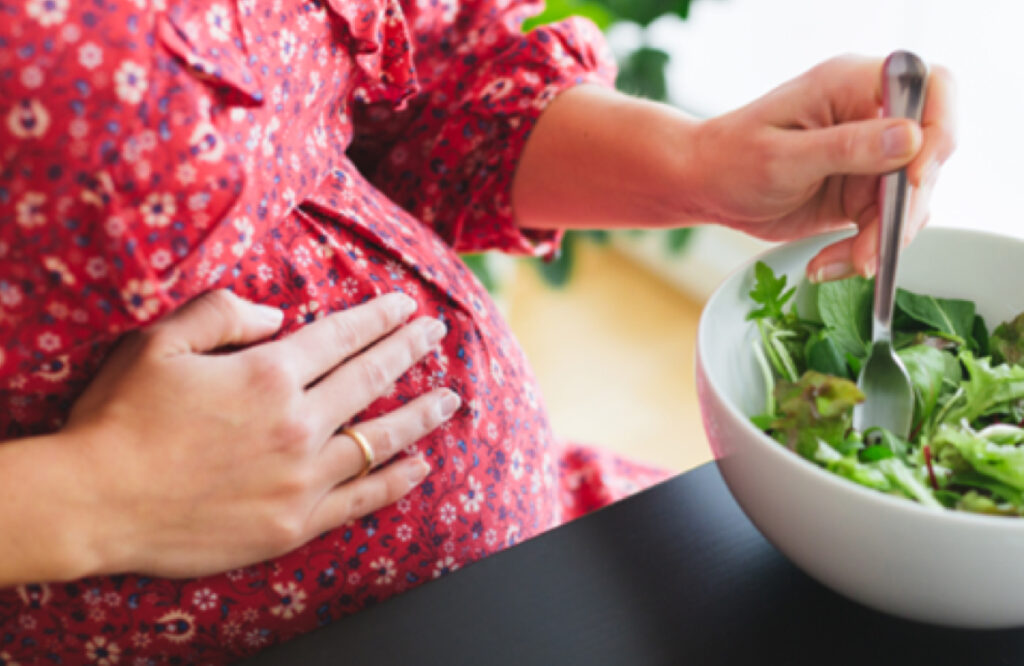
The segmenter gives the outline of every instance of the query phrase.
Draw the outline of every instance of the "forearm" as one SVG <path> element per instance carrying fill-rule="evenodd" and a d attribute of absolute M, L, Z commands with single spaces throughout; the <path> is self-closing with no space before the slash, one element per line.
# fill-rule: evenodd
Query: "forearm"
<path fill-rule="evenodd" d="M 526 228 L 602 228 L 679 226 L 701 221 L 700 173 L 695 172 L 699 122 L 666 105 L 632 97 L 593 85 L 582 85 L 562 93 L 541 116 L 524 149 L 513 183 L 513 205 L 519 226 Z"/>
<path fill-rule="evenodd" d="M 0 443 L 0 588 L 29 582 L 71 580 L 96 572 L 100 568 L 94 542 L 88 534 L 89 526 L 96 525 L 97 516 L 91 514 L 83 471 L 67 453 L 84 443 L 78 435 L 57 434 L 16 440 Z"/>

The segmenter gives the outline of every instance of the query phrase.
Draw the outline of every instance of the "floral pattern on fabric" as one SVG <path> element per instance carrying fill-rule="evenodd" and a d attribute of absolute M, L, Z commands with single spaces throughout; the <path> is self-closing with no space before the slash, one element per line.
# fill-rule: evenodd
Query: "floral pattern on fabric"
<path fill-rule="evenodd" d="M 465 402 L 453 420 L 416 445 L 433 467 L 428 480 L 396 504 L 320 536 L 284 557 L 214 576 L 180 581 L 126 574 L 0 590 L 0 663 L 128 664 L 223 663 L 261 650 L 452 571 L 664 477 L 664 473 L 581 449 L 564 450 L 551 434 L 538 389 L 522 353 L 482 287 L 457 257 L 454 250 L 498 249 L 542 254 L 557 246 L 557 234 L 521 231 L 512 220 L 509 189 L 516 160 L 537 117 L 558 91 L 584 81 L 609 82 L 613 72 L 596 28 L 579 19 L 521 34 L 519 21 L 538 6 L 504 0 L 346 0 L 265 2 L 0 0 L 0 299 L 0 440 L 56 430 L 118 336 L 160 318 L 207 289 L 224 288 L 285 311 L 284 333 L 392 290 L 414 296 L 421 314 L 442 318 L 450 330 L 442 345 L 359 418 L 384 414 L 436 385 L 451 387 Z"/>

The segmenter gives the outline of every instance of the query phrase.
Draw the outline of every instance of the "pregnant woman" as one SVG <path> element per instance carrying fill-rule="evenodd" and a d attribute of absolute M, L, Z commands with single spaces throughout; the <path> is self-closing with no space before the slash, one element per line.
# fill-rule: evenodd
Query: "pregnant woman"
<path fill-rule="evenodd" d="M 815 280 L 873 271 L 877 174 L 908 164 L 916 192 L 914 230 L 925 222 L 929 190 L 953 145 L 948 76 L 936 69 L 923 124 L 879 118 L 879 60 L 831 60 L 742 109 L 705 122 L 610 90 L 613 68 L 596 29 L 578 19 L 522 34 L 520 21 L 538 6 L 497 0 L 125 1 L 17 0 L 0 5 L 0 481 L 0 663 L 221 663 L 245 656 L 444 574 L 662 478 L 661 472 L 556 442 L 527 362 L 496 309 L 454 252 L 489 249 L 544 255 L 556 252 L 560 228 L 722 223 L 770 239 L 789 239 L 853 224 L 861 232 L 823 251 L 807 269 Z"/>

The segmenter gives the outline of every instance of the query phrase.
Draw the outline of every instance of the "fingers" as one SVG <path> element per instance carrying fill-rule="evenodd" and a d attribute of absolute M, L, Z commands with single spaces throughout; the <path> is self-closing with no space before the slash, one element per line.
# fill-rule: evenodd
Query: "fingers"
<path fill-rule="evenodd" d="M 384 416 L 352 426 L 370 445 L 376 466 L 382 465 L 404 448 L 420 440 L 454 415 L 461 403 L 459 396 L 448 389 L 436 389 Z M 365 462 L 361 447 L 349 436 L 342 434 L 333 437 L 327 441 L 322 450 L 318 469 L 322 471 L 326 483 L 333 485 L 357 476 L 362 472 Z"/>
<path fill-rule="evenodd" d="M 807 276 L 810 281 L 817 283 L 848 278 L 858 274 L 868 277 L 874 276 L 874 258 L 877 254 L 877 236 L 878 226 L 877 206 L 867 214 L 873 216 L 860 225 L 857 234 L 843 239 L 824 248 L 807 264 Z"/>
<path fill-rule="evenodd" d="M 310 530 L 307 539 L 352 520 L 394 503 L 421 482 L 430 471 L 429 464 L 420 456 L 414 456 L 387 466 L 363 478 L 343 484 L 327 493 L 313 510 L 307 523 Z"/>
<path fill-rule="evenodd" d="M 800 172 L 801 177 L 812 181 L 833 174 L 885 173 L 906 165 L 911 184 L 919 188 L 928 178 L 928 173 L 946 161 L 955 148 L 954 85 L 950 72 L 945 67 L 935 66 L 930 71 L 921 123 L 917 129 L 911 121 L 880 118 L 881 106 L 882 60 L 844 56 L 830 60 L 812 69 L 791 85 L 784 86 L 766 98 L 771 111 L 768 115 L 776 127 L 786 129 L 787 141 L 792 141 L 804 167 Z"/>
<path fill-rule="evenodd" d="M 789 171 L 796 184 L 816 182 L 832 174 L 872 174 L 892 171 L 906 164 L 921 148 L 923 139 L 921 130 L 914 122 L 903 119 L 874 119 L 843 123 L 822 129 L 800 130 L 785 130 L 781 140 L 789 142 L 787 165 L 791 167 Z"/>
<path fill-rule="evenodd" d="M 921 151 L 907 167 L 909 181 L 916 187 L 923 187 L 926 182 L 934 179 L 939 167 L 949 158 L 956 146 L 955 85 L 949 70 L 940 66 L 934 66 L 930 72 L 921 124 L 924 135 L 924 144 Z"/>
<path fill-rule="evenodd" d="M 330 432 L 335 430 L 351 416 L 361 411 L 374 400 L 385 393 L 392 384 L 439 343 L 447 332 L 444 324 L 437 319 L 422 317 L 399 329 L 386 338 L 332 372 L 309 390 L 307 396 L 312 414 L 323 415 L 328 419 L 323 425 Z"/>
<path fill-rule="evenodd" d="M 800 76 L 780 86 L 758 101 L 759 112 L 766 121 L 779 128 L 802 127 L 825 127 L 839 122 L 877 117 L 882 104 L 881 59 L 849 55 L 832 58 L 815 66 Z"/>
<path fill-rule="evenodd" d="M 149 332 L 170 355 L 186 353 L 200 353 L 212 351 L 224 346 L 250 344 L 267 338 L 278 330 L 282 321 L 282 312 L 277 308 L 254 304 L 239 297 L 226 289 L 206 293 L 191 301 L 150 328 Z"/>
<path fill-rule="evenodd" d="M 880 219 L 878 203 L 871 203 L 854 217 L 858 228 L 857 234 L 825 247 L 808 263 L 807 276 L 812 282 L 821 282 L 846 278 L 858 274 L 868 278 L 873 277 L 877 270 L 878 238 Z M 902 246 L 906 247 L 927 223 L 930 218 L 929 201 L 938 173 L 934 172 L 922 188 L 910 188 L 910 209 L 904 223 Z"/>
<path fill-rule="evenodd" d="M 395 292 L 360 305 L 328 316 L 304 327 L 286 338 L 268 345 L 264 352 L 289 361 L 303 386 L 311 383 L 326 374 L 350 356 L 358 352 L 395 329 L 416 310 L 416 302 L 410 296 Z"/>

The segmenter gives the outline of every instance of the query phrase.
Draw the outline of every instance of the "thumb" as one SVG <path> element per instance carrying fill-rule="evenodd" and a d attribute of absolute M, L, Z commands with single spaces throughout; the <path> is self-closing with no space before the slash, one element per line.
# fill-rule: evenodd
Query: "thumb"
<path fill-rule="evenodd" d="M 152 327 L 170 355 L 188 353 L 204 353 L 230 345 L 242 345 L 254 343 L 269 337 L 279 329 L 283 318 L 283 312 L 276 308 L 252 303 L 241 298 L 226 289 L 206 293 L 191 301 Z"/>
<path fill-rule="evenodd" d="M 887 118 L 842 123 L 827 128 L 806 130 L 790 130 L 790 137 L 793 143 L 793 161 L 795 176 L 805 178 L 804 182 L 815 182 L 834 174 L 874 174 L 890 172 L 907 164 L 919 152 L 923 141 L 921 128 L 914 122 L 907 119 Z"/>

